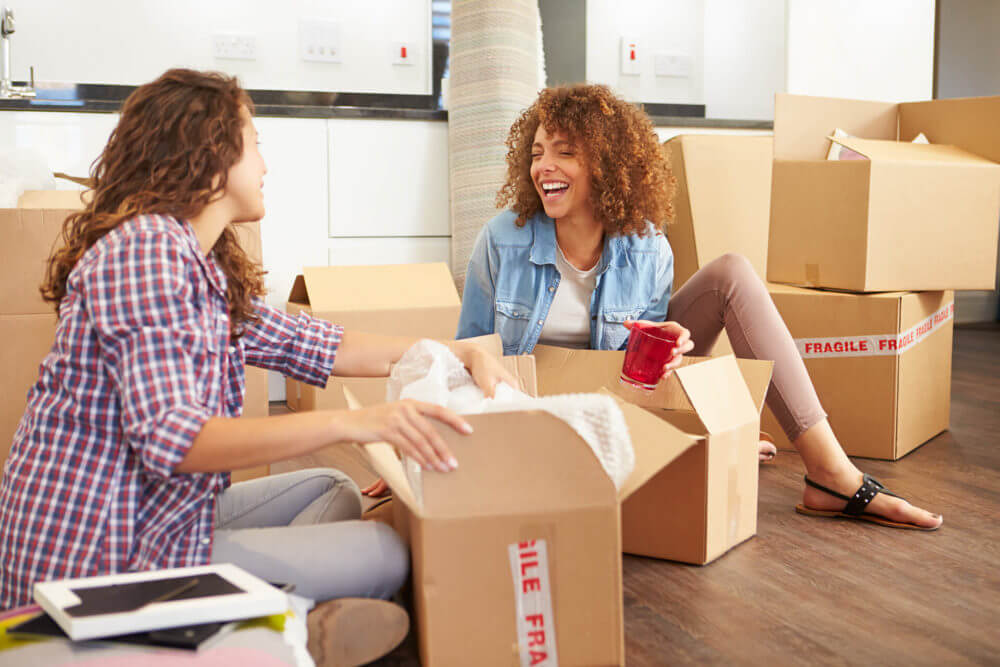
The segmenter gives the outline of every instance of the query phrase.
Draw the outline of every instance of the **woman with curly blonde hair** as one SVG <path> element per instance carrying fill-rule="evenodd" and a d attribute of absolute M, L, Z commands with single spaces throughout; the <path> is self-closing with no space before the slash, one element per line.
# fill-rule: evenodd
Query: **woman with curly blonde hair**
<path fill-rule="evenodd" d="M 263 164 L 248 97 L 233 77 L 174 69 L 135 91 L 124 103 L 119 122 L 94 168 L 92 200 L 64 224 L 63 245 L 51 258 L 43 295 L 55 305 L 59 318 L 54 344 L 41 365 L 0 481 L 0 609 L 27 604 L 35 581 L 232 561 L 266 580 L 293 583 L 301 594 L 320 600 L 335 599 L 333 626 L 342 612 L 355 614 L 347 626 L 368 629 L 337 645 L 333 637 L 313 633 L 311 644 L 336 652 L 341 663 L 360 664 L 378 658 L 406 635 L 406 612 L 388 603 L 340 598 L 389 598 L 403 584 L 408 572 L 408 550 L 388 525 L 360 520 L 360 492 L 352 480 L 337 470 L 307 470 L 230 485 L 229 470 L 269 464 L 339 443 L 388 441 L 427 467 L 446 472 L 458 465 L 431 422 L 437 419 L 466 434 L 470 426 L 450 410 L 407 400 L 358 411 L 322 411 L 240 420 L 246 362 L 322 387 L 331 375 L 382 376 L 416 340 L 350 331 L 304 314 L 294 317 L 263 303 L 262 273 L 237 245 L 234 225 L 263 218 Z M 472 344 L 452 344 L 487 395 L 499 380 L 513 381 L 496 360 Z"/>
<path fill-rule="evenodd" d="M 507 178 L 497 197 L 498 206 L 510 207 L 486 224 L 474 247 L 467 272 L 458 339 L 496 332 L 501 336 L 506 354 L 528 354 L 540 343 L 569 347 L 611 350 L 624 349 L 635 323 L 662 328 L 678 340 L 673 357 L 664 367 L 664 375 L 680 365 L 683 353 L 707 354 L 724 328 L 738 357 L 775 360 L 774 377 L 766 400 L 804 460 L 808 474 L 800 512 L 821 516 L 856 518 L 894 527 L 932 530 L 941 526 L 941 517 L 914 507 L 859 471 L 846 456 L 831 429 L 795 345 L 765 287 L 745 258 L 729 253 L 709 263 L 672 295 L 673 255 L 663 230 L 673 217 L 674 177 L 650 120 L 642 111 L 598 84 L 547 88 L 513 125 L 507 141 Z M 761 442 L 761 459 L 773 456 L 773 445 Z"/>

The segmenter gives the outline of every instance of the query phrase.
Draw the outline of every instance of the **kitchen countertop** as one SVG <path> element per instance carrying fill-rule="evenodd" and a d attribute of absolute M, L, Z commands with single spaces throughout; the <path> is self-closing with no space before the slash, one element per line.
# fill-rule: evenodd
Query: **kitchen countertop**
<path fill-rule="evenodd" d="M 437 108 L 436 101 L 432 95 L 414 95 L 250 90 L 257 116 L 300 118 L 366 118 L 447 121 L 448 111 Z M 134 90 L 134 86 L 99 84 L 50 84 L 38 87 L 39 97 L 32 99 L 0 99 L 0 110 L 53 112 L 116 113 L 127 96 Z M 729 128 L 736 129 L 773 129 L 773 121 L 704 118 L 705 105 L 683 104 L 642 104 L 656 126 Z"/>

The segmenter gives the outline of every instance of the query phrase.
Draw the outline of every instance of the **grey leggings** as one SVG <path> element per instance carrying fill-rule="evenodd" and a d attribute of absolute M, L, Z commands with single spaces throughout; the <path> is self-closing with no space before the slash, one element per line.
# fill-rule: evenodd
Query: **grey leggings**
<path fill-rule="evenodd" d="M 409 569 L 408 551 L 401 539 L 389 526 L 378 522 L 361 520 L 361 496 L 357 485 L 342 472 L 332 469 L 309 469 L 234 484 L 216 498 L 216 525 L 212 562 L 231 562 L 268 581 L 295 584 L 295 593 L 321 601 L 345 597 L 388 598 L 395 594 L 407 577 Z"/>
<path fill-rule="evenodd" d="M 780 316 L 765 286 L 747 259 L 738 254 L 725 254 L 698 270 L 670 299 L 666 320 L 677 322 L 689 330 L 694 344 L 693 355 L 707 355 L 724 328 L 737 357 L 773 360 L 775 364 L 772 381 L 765 400 L 788 437 L 793 442 L 805 431 L 826 417 L 792 337 Z"/>

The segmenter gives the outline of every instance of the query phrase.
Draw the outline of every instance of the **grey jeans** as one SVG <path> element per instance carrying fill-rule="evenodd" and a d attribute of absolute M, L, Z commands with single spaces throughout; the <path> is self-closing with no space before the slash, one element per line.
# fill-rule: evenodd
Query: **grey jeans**
<path fill-rule="evenodd" d="M 212 561 L 233 563 L 267 581 L 294 584 L 296 593 L 320 601 L 345 597 L 390 598 L 402 586 L 410 570 L 407 547 L 395 532 L 383 523 L 361 520 L 361 495 L 357 486 L 346 474 L 334 469 L 310 469 L 266 477 L 234 484 L 217 497 Z"/>

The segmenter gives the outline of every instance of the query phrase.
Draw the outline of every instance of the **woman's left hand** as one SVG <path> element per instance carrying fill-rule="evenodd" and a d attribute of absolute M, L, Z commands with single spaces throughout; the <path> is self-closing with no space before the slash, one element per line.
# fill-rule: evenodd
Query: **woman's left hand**
<path fill-rule="evenodd" d="M 631 331 L 632 327 L 637 323 L 647 326 L 653 326 L 665 330 L 668 334 L 676 339 L 676 344 L 673 350 L 671 359 L 664 365 L 662 378 L 668 375 L 682 364 L 683 355 L 689 352 L 694 348 L 694 344 L 690 337 L 690 331 L 675 322 L 654 322 L 642 320 L 638 321 L 627 321 L 623 324 Z"/>
<path fill-rule="evenodd" d="M 506 383 L 516 390 L 521 386 L 518 380 L 508 371 L 504 368 L 499 359 L 491 355 L 476 344 L 471 343 L 459 344 L 455 351 L 471 374 L 475 382 L 484 393 L 487 398 L 493 398 L 495 394 L 495 388 L 498 383 Z"/>

